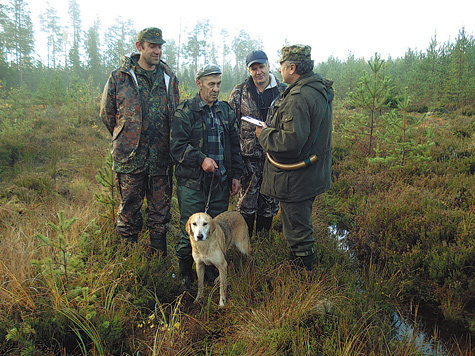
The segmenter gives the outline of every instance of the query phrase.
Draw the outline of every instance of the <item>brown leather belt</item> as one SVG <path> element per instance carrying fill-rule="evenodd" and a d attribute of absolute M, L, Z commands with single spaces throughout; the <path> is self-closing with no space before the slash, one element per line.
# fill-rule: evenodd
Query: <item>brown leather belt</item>
<path fill-rule="evenodd" d="M 266 153 L 268 159 L 271 164 L 278 168 L 285 170 L 295 170 L 303 168 L 308 166 L 314 163 L 318 160 L 318 158 L 315 154 L 304 160 L 296 163 L 288 164 L 283 164 L 276 161 L 271 157 L 269 153 Z"/>

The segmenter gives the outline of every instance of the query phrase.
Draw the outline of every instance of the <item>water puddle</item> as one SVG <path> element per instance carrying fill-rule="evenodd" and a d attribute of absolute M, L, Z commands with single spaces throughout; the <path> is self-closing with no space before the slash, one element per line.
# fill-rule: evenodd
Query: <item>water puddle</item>
<path fill-rule="evenodd" d="M 348 231 L 337 228 L 335 225 L 333 225 L 328 227 L 329 231 L 331 237 L 337 239 L 339 242 L 339 248 L 345 251 L 350 253 L 349 248 L 346 242 Z"/>
<path fill-rule="evenodd" d="M 408 322 L 397 313 L 394 313 L 393 318 L 394 319 L 396 335 L 393 337 L 397 340 L 402 341 L 406 341 L 417 348 L 419 352 L 422 356 L 449 356 L 450 354 L 445 346 L 439 341 L 430 336 L 426 332 L 421 330 L 423 327 L 415 327 L 413 323 Z"/>
<path fill-rule="evenodd" d="M 411 317 L 405 318 L 398 313 L 396 311 L 393 316 L 395 333 L 394 339 L 400 341 L 405 341 L 414 346 L 422 356 L 449 356 L 450 354 L 444 344 L 439 340 L 437 340 L 426 331 L 423 324 L 415 322 Z M 329 226 L 329 230 L 330 236 L 338 240 L 340 249 L 352 255 L 352 253 L 347 243 L 348 231 L 340 229 L 335 226 Z"/>

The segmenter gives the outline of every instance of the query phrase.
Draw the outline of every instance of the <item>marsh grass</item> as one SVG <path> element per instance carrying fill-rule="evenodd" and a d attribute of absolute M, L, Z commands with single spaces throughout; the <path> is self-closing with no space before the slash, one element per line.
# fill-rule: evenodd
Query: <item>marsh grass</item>
<path fill-rule="evenodd" d="M 336 298 L 335 293 L 325 282 L 323 276 L 311 276 L 300 271 L 294 271 L 288 263 L 284 263 L 274 269 L 269 270 L 267 274 L 262 276 L 262 281 L 266 280 L 266 285 L 259 283 L 262 287 L 262 295 L 252 309 L 242 309 L 236 333 L 237 340 L 245 344 L 245 354 L 259 354 L 265 349 L 264 355 L 289 354 L 306 354 L 301 352 L 310 347 L 306 343 L 305 329 L 301 325 L 318 315 L 322 315 L 331 310 L 333 302 Z"/>
<path fill-rule="evenodd" d="M 0 164 L 0 354 L 5 355 L 255 355 L 422 355 L 416 339 L 409 337 L 396 339 L 393 316 L 400 304 L 408 299 L 407 290 L 428 293 L 428 285 L 420 282 L 427 275 L 421 274 L 414 280 L 404 267 L 414 262 L 409 254 L 402 259 L 391 251 L 392 241 L 380 231 L 403 230 L 406 238 L 416 236 L 422 225 L 426 228 L 425 242 L 434 242 L 437 236 L 422 217 L 434 217 L 439 206 L 458 208 L 457 214 L 445 214 L 461 224 L 458 229 L 445 228 L 456 237 L 459 232 L 466 247 L 473 236 L 473 199 L 468 176 L 429 176 L 419 167 L 408 167 L 397 172 L 364 166 L 355 157 L 347 158 L 355 151 L 336 141 L 335 177 L 333 191 L 315 200 L 313 219 L 317 249 L 317 268 L 311 273 L 294 268 L 287 262 L 288 252 L 278 215 L 270 232 L 251 237 L 252 254 L 247 258 L 234 249 L 229 250 L 227 306 L 218 309 L 219 286 L 207 286 L 204 303 L 195 305 L 196 283 L 191 291 L 183 291 L 178 275 L 177 261 L 171 252 L 167 258 L 150 255 L 148 233 L 144 230 L 135 246 L 124 246 L 117 235 L 111 213 L 96 198 L 105 191 L 95 178 L 106 162 L 108 133 L 89 116 L 63 103 L 60 109 L 34 107 L 30 104 L 17 107 L 17 116 L 29 118 L 15 126 L 14 114 L 6 135 L 0 132 L 0 156 L 8 159 Z M 340 241 L 327 230 L 330 224 L 349 230 L 362 253 L 370 245 L 369 263 L 362 263 L 339 247 Z M 458 273 L 457 263 L 467 264 L 468 259 L 440 259 L 436 250 L 431 250 L 432 270 L 443 278 L 448 266 Z M 177 197 L 173 197 L 168 247 L 172 251 L 179 236 Z M 459 306 L 468 306 L 467 300 L 460 300 L 458 294 L 446 295 L 444 307 L 448 317 L 457 318 L 461 312 Z M 453 340 L 448 355 L 471 355 L 471 338 Z M 454 274 L 450 282 L 463 281 L 454 289 L 444 286 L 446 291 L 463 291 L 465 274 Z M 468 252 L 456 246 L 455 239 L 446 242 L 459 257 L 468 256 Z M 94 112 L 95 98 L 87 101 L 87 113 Z M 449 151 L 438 146 L 436 155 L 447 158 Z M 424 215 L 423 202 L 429 202 L 431 215 Z M 380 264 L 381 256 L 399 265 Z M 383 202 L 396 202 L 397 206 L 388 210 Z M 59 249 L 57 243 L 61 233 L 65 242 Z M 66 221 L 73 221 L 62 230 L 56 228 Z M 443 165 L 436 164 L 433 170 L 444 171 Z M 415 188 L 404 189 L 414 183 L 412 175 L 416 175 Z M 420 218 L 419 223 L 411 220 L 411 214 Z M 437 194 L 445 194 L 437 205 Z M 463 168 L 469 170 L 470 165 L 465 161 Z M 442 193 L 444 185 L 450 188 Z"/>

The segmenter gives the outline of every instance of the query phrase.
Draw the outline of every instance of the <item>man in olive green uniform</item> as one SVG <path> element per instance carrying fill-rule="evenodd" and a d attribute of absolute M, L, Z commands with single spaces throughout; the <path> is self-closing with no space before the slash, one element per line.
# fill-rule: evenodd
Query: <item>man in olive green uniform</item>
<path fill-rule="evenodd" d="M 221 82 L 221 70 L 218 65 L 208 64 L 199 70 L 196 77 L 196 83 L 199 91 L 195 97 L 183 101 L 179 106 L 172 121 L 170 136 L 170 151 L 175 164 L 175 175 L 177 182 L 177 193 L 180 215 L 180 238 L 176 246 L 176 252 L 179 262 L 180 272 L 185 288 L 189 288 L 193 279 L 192 266 L 193 261 L 190 241 L 185 229 L 186 222 L 191 215 L 198 212 L 206 212 L 213 217 L 228 209 L 229 197 L 238 193 L 240 186 L 239 180 L 242 173 L 242 161 L 240 151 L 240 140 L 234 112 L 227 103 L 218 100 Z M 213 275 L 217 273 L 209 268 L 204 268 L 209 281 L 214 281 Z"/>
<path fill-rule="evenodd" d="M 100 116 L 112 136 L 112 147 L 113 169 L 116 174 L 116 183 L 121 201 L 118 212 L 118 231 L 126 243 L 136 243 L 143 224 L 141 209 L 145 197 L 147 201 L 147 226 L 149 230 L 152 252 L 159 251 L 166 255 L 167 251 L 166 235 L 170 218 L 171 182 L 171 161 L 169 149 L 169 139 L 170 121 L 179 102 L 178 81 L 171 69 L 161 59 L 163 41 L 161 29 L 155 28 L 147 28 L 139 32 L 136 47 L 140 53 L 125 57 L 121 67 L 112 72 L 105 86 L 101 103 Z"/>
<path fill-rule="evenodd" d="M 334 95 L 331 83 L 323 79 L 320 75 L 313 73 L 313 63 L 310 46 L 301 45 L 283 46 L 280 61 L 283 81 L 289 85 L 273 109 L 273 115 L 268 127 L 256 128 L 256 134 L 261 145 L 268 155 L 264 168 L 264 175 L 261 192 L 280 200 L 283 231 L 289 246 L 292 260 L 309 270 L 313 269 L 316 261 L 315 254 L 315 243 L 311 216 L 313 203 L 316 196 L 329 189 L 331 182 L 331 141 L 332 119 L 332 102 Z"/>

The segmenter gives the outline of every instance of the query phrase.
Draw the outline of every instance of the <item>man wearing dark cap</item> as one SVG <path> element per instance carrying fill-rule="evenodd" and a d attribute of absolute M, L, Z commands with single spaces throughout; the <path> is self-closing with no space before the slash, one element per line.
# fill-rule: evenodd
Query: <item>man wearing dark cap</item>
<path fill-rule="evenodd" d="M 312 271 L 316 262 L 312 220 L 312 207 L 315 197 L 330 188 L 331 178 L 331 142 L 332 120 L 332 102 L 334 95 L 331 83 L 312 71 L 314 64 L 311 58 L 311 47 L 302 45 L 283 46 L 280 61 L 283 80 L 289 85 L 280 98 L 275 104 L 273 114 L 268 126 L 255 128 L 259 142 L 267 154 L 267 160 L 264 166 L 264 177 L 261 189 L 262 193 L 278 199 L 280 204 L 284 235 L 289 246 L 291 259 L 295 264 Z"/>
<path fill-rule="evenodd" d="M 139 53 L 124 57 L 122 65 L 112 72 L 104 89 L 101 103 L 100 116 L 112 136 L 112 147 L 113 169 L 116 174 L 116 183 L 120 199 L 118 214 L 118 232 L 126 243 L 136 243 L 144 221 L 141 210 L 145 197 L 147 202 L 146 215 L 152 252 L 160 252 L 165 256 L 167 252 L 166 235 L 170 218 L 170 211 L 172 167 L 169 148 L 169 139 L 170 123 L 179 102 L 178 80 L 166 63 L 161 60 L 163 40 L 161 30 L 157 28 L 146 28 L 138 34 L 136 46 Z"/>
<path fill-rule="evenodd" d="M 265 122 L 271 104 L 285 89 L 285 85 L 279 82 L 269 71 L 269 64 L 267 54 L 259 49 L 249 53 L 246 58 L 246 65 L 250 75 L 243 83 L 236 85 L 231 93 L 229 100 L 230 105 L 234 110 L 238 119 L 241 146 L 241 151 L 244 167 L 243 175 L 241 179 L 241 188 L 237 208 L 245 219 L 249 229 L 249 234 L 252 235 L 255 223 L 257 232 L 269 231 L 273 217 L 277 214 L 279 207 L 277 199 L 261 194 L 260 188 L 262 183 L 263 166 L 266 159 L 265 153 L 258 141 L 255 132 L 255 125 L 239 119 L 244 116 L 249 116 Z"/>
<path fill-rule="evenodd" d="M 227 103 L 218 100 L 221 82 L 221 68 L 214 64 L 208 64 L 201 68 L 196 75 L 196 84 L 199 90 L 196 97 L 182 101 L 176 111 L 172 121 L 170 137 L 170 151 L 175 164 L 175 175 L 177 182 L 177 193 L 180 215 L 180 237 L 176 247 L 176 252 L 179 262 L 180 272 L 185 288 L 189 288 L 193 280 L 192 265 L 193 261 L 190 241 L 185 229 L 186 222 L 191 215 L 198 212 L 205 212 L 214 217 L 228 209 L 229 197 L 238 193 L 240 187 L 239 180 L 242 173 L 242 162 L 240 152 L 239 135 L 235 116 L 233 111 Z M 205 271 L 209 281 L 213 281 L 217 274 L 207 267 Z"/>

